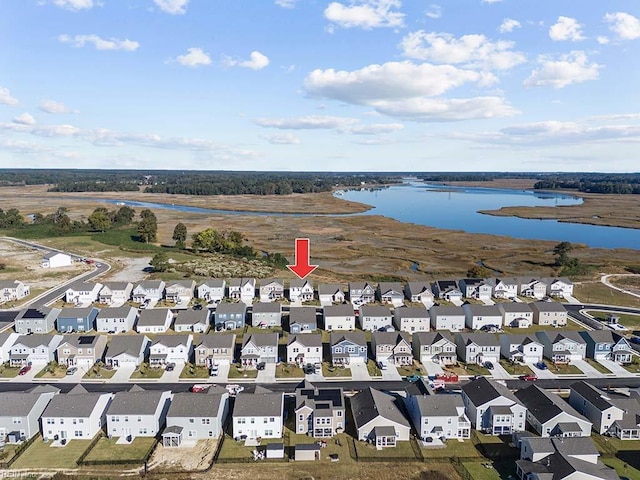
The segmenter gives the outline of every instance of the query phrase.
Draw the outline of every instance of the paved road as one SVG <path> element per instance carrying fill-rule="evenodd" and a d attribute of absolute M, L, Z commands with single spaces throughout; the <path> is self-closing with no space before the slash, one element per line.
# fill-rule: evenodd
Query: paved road
<path fill-rule="evenodd" d="M 636 274 L 603 274 L 600 279 L 601 282 L 608 287 L 629 295 L 640 298 L 640 294 L 632 292 L 623 288 L 614 285 L 608 280 L 612 277 L 636 277 L 640 276 L 640 275 Z"/>
<path fill-rule="evenodd" d="M 590 304 L 564 304 L 570 316 L 582 323 L 592 322 L 594 320 L 581 313 L 582 310 L 591 310 L 618 313 L 627 313 L 640 315 L 640 309 L 636 308 L 610 305 Z"/>

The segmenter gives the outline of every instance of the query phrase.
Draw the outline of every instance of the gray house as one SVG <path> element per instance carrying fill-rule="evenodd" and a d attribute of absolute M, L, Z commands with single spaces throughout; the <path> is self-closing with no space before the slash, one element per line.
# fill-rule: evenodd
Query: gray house
<path fill-rule="evenodd" d="M 323 438 L 332 437 L 337 433 L 344 431 L 346 421 L 344 396 L 342 388 L 324 387 L 318 388 L 305 380 L 296 390 L 294 411 L 295 415 L 295 433 L 300 434 L 306 434 L 315 438 Z"/>
<path fill-rule="evenodd" d="M 598 331 L 584 331 L 579 333 L 586 342 L 586 351 L 587 357 L 597 360 L 611 360 L 620 364 L 627 364 L 632 362 L 634 353 L 629 341 L 623 336 L 610 330 L 605 329 Z"/>
<path fill-rule="evenodd" d="M 211 313 L 205 308 L 200 310 L 184 310 L 180 312 L 174 321 L 174 330 L 177 332 L 184 332 L 205 333 L 209 330 L 210 324 L 209 318 Z"/>
<path fill-rule="evenodd" d="M 56 320 L 61 310 L 62 309 L 41 307 L 42 308 L 29 308 L 20 312 L 15 319 L 14 330 L 15 328 L 16 333 L 23 335 L 32 333 L 41 334 L 47 333 L 54 329 Z"/>
<path fill-rule="evenodd" d="M 252 305 L 252 313 L 251 320 L 252 326 L 264 328 L 282 327 L 282 305 L 278 302 L 258 302 Z"/>
<path fill-rule="evenodd" d="M 112 338 L 107 348 L 105 355 L 105 364 L 114 368 L 118 368 L 127 366 L 132 367 L 138 366 L 143 363 L 149 352 L 149 347 L 151 342 L 149 338 L 144 335 L 127 335 L 125 336 L 116 336 Z"/>
<path fill-rule="evenodd" d="M 333 303 L 341 303 L 345 301 L 345 295 L 343 286 L 336 284 L 318 284 L 318 296 L 319 300 L 322 305 L 330 305 Z"/>
<path fill-rule="evenodd" d="M 129 306 L 124 306 L 120 307 L 101 309 L 95 319 L 96 325 L 96 331 L 102 333 L 109 333 L 113 334 L 122 333 L 133 330 L 138 314 L 138 310 Z"/>
<path fill-rule="evenodd" d="M 394 306 L 404 304 L 404 289 L 401 283 L 397 282 L 380 282 L 377 288 L 376 295 L 379 301 L 383 303 L 388 303 L 394 305 Z"/>
<path fill-rule="evenodd" d="M 39 420 L 46 407 L 51 400 L 60 390 L 54 387 L 45 385 L 39 385 L 25 392 L 0 392 L 0 440 L 4 440 L 8 443 L 16 443 L 30 439 L 39 432 Z"/>
<path fill-rule="evenodd" d="M 289 315 L 289 332 L 292 334 L 306 333 L 315 331 L 318 328 L 316 316 L 316 311 L 315 307 L 291 307 Z"/>
<path fill-rule="evenodd" d="M 227 330 L 233 330 L 244 327 L 247 307 L 245 303 L 241 302 L 236 303 L 219 303 L 214 314 L 216 330 L 226 329 Z"/>
<path fill-rule="evenodd" d="M 63 308 L 59 314 L 56 321 L 58 333 L 84 332 L 92 331 L 95 327 L 95 321 L 99 311 L 96 307 L 89 307 L 87 308 Z"/>
<path fill-rule="evenodd" d="M 421 362 L 429 361 L 447 366 L 457 364 L 457 359 L 456 346 L 450 334 L 446 332 L 440 332 L 435 331 L 431 332 L 419 332 L 413 335 L 412 344 L 414 357 Z"/>
<path fill-rule="evenodd" d="M 544 349 L 544 356 L 556 363 L 568 363 L 575 360 L 584 360 L 586 353 L 586 342 L 578 332 L 574 331 L 561 331 L 557 332 L 551 331 L 536 332 L 536 336 L 543 345 Z"/>
<path fill-rule="evenodd" d="M 116 392 L 107 411 L 107 435 L 115 437 L 156 437 L 165 425 L 167 412 L 171 401 L 172 396 L 170 391 L 146 391 L 135 385 L 128 391 Z"/>
<path fill-rule="evenodd" d="M 568 313 L 565 307 L 560 302 L 551 302 L 537 301 L 529 304 L 533 312 L 533 323 L 540 325 L 552 325 L 558 327 L 566 325 L 568 320 Z"/>
<path fill-rule="evenodd" d="M 333 365 L 348 365 L 352 362 L 367 363 L 367 342 L 363 332 L 331 332 L 330 337 L 330 343 L 331 361 Z"/>
<path fill-rule="evenodd" d="M 457 333 L 455 336 L 455 341 L 457 348 L 457 354 L 462 362 L 470 364 L 481 364 L 485 362 L 498 362 L 500 357 L 500 344 L 496 335 L 487 333 Z"/>
<path fill-rule="evenodd" d="M 229 412 L 228 392 L 220 387 L 210 386 L 206 393 L 176 393 L 173 397 L 166 418 L 166 427 L 162 435 L 164 447 L 179 447 L 184 439 L 193 441 L 219 438 L 223 433 L 223 428 Z"/>
<path fill-rule="evenodd" d="M 257 364 L 262 362 L 269 363 L 278 363 L 278 341 L 279 337 L 277 333 L 253 333 L 255 334 L 245 335 L 243 339 L 243 344 L 241 349 L 240 362 L 244 368 L 256 368 Z"/>

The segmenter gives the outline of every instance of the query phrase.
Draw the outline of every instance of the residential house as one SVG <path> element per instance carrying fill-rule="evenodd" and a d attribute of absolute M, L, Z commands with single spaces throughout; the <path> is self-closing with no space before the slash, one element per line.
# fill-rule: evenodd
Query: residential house
<path fill-rule="evenodd" d="M 517 328 L 529 328 L 533 322 L 533 312 L 528 303 L 520 302 L 509 302 L 507 303 L 498 303 L 497 306 L 503 317 L 503 325 L 508 327 Z"/>
<path fill-rule="evenodd" d="M 278 343 L 279 337 L 277 333 L 256 333 L 245 335 L 243 339 L 243 344 L 240 351 L 240 359 L 241 365 L 245 368 L 256 368 L 257 364 L 262 362 L 274 364 L 278 362 Z"/>
<path fill-rule="evenodd" d="M 328 331 L 339 330 L 355 330 L 356 327 L 355 314 L 352 304 L 348 303 L 347 304 L 327 305 L 323 307 L 324 329 Z"/>
<path fill-rule="evenodd" d="M 584 381 L 578 381 L 570 386 L 569 404 L 577 411 L 588 419 L 593 425 L 593 430 L 601 435 L 612 435 L 622 440 L 635 439 L 640 439 L 640 398 L 620 394 L 615 391 L 603 391 Z"/>
<path fill-rule="evenodd" d="M 236 397 L 232 417 L 232 434 L 235 439 L 245 439 L 254 440 L 258 438 L 281 438 L 283 433 L 284 397 L 283 393 L 275 393 L 262 387 L 257 386 L 254 393 L 239 392 Z"/>
<path fill-rule="evenodd" d="M 149 338 L 144 335 L 127 335 L 125 336 L 116 336 L 112 338 L 105 353 L 105 364 L 116 369 L 123 367 L 128 367 L 130 368 L 140 366 L 148 355 L 149 347 L 151 342 Z"/>
<path fill-rule="evenodd" d="M 165 292 L 165 298 L 167 301 L 182 305 L 188 305 L 194 297 L 196 282 L 193 280 L 177 280 L 167 284 Z"/>
<path fill-rule="evenodd" d="M 245 327 L 245 322 L 247 306 L 244 302 L 239 302 L 237 303 L 219 303 L 214 314 L 216 330 L 224 329 L 229 330 L 233 330 Z"/>
<path fill-rule="evenodd" d="M 413 358 L 411 342 L 411 335 L 406 332 L 384 332 L 376 331 L 372 333 L 371 348 L 376 362 L 380 362 L 400 366 L 413 365 Z"/>
<path fill-rule="evenodd" d="M 97 332 L 115 334 L 127 332 L 133 329 L 138 316 L 138 310 L 129 306 L 123 306 L 121 307 L 116 307 L 101 309 L 95 320 Z"/>
<path fill-rule="evenodd" d="M 56 320 L 61 310 L 62 309 L 56 308 L 38 307 L 40 308 L 30 308 L 20 311 L 20 312 L 15 319 L 14 326 L 16 333 L 23 335 L 27 335 L 32 333 L 43 334 L 47 333 L 54 329 Z"/>
<path fill-rule="evenodd" d="M 314 289 L 313 285 L 311 281 L 307 279 L 291 279 L 289 286 L 289 298 L 290 302 L 305 302 L 310 301 L 314 299 Z"/>
<path fill-rule="evenodd" d="M 583 479 L 598 480 L 621 480 L 616 472 L 598 460 L 599 453 L 591 439 L 585 437 L 559 438 L 525 437 L 522 441 L 521 454 L 520 459 L 516 461 L 516 475 L 519 480 L 539 480 L 543 479 L 556 480 Z"/>
<path fill-rule="evenodd" d="M 71 256 L 64 253 L 52 251 L 45 254 L 42 259 L 41 264 L 41 268 L 56 268 L 70 266 L 72 265 L 72 261 Z"/>
<path fill-rule="evenodd" d="M 520 283 L 519 283 L 518 279 L 510 277 L 504 277 L 500 278 L 490 279 L 486 281 L 492 288 L 492 297 L 500 299 L 514 299 L 517 297 Z"/>
<path fill-rule="evenodd" d="M 316 308 L 314 307 L 295 307 L 291 306 L 289 313 L 289 331 L 291 334 L 306 333 L 315 331 L 318 327 L 317 323 Z"/>
<path fill-rule="evenodd" d="M 412 302 L 418 302 L 422 303 L 429 308 L 434 305 L 434 296 L 431 285 L 427 282 L 421 281 L 409 282 L 405 285 L 404 291 L 406 299 Z"/>
<path fill-rule="evenodd" d="M 557 395 L 535 385 L 531 385 L 515 392 L 515 396 L 527 409 L 527 421 L 536 433 L 542 437 L 557 436 L 565 437 L 586 436 L 591 436 L 592 423 L 580 414 L 564 400 Z"/>
<path fill-rule="evenodd" d="M 395 447 L 398 441 L 409 441 L 411 426 L 396 403 L 396 399 L 392 396 L 370 387 L 369 387 L 352 396 L 350 404 L 358 440 L 366 441 L 375 445 L 377 449 Z"/>
<path fill-rule="evenodd" d="M 10 349 L 19 337 L 18 333 L 10 332 L 4 332 L 0 334 L 0 365 L 4 365 L 5 363 L 9 361 Z"/>
<path fill-rule="evenodd" d="M 21 281 L 17 280 L 0 280 L 0 304 L 8 302 L 20 300 L 30 295 L 30 287 Z"/>
<path fill-rule="evenodd" d="M 367 342 L 363 332 L 342 332 L 331 332 L 330 337 L 330 343 L 331 361 L 333 365 L 348 365 L 353 362 L 367 363 Z"/>
<path fill-rule="evenodd" d="M 540 301 L 536 302 L 533 302 L 529 304 L 533 312 L 533 323 L 540 325 L 552 325 L 556 327 L 566 326 L 568 319 L 568 313 L 565 307 L 560 302 L 549 302 Z"/>
<path fill-rule="evenodd" d="M 0 392 L 0 439 L 11 444 L 19 443 L 33 438 L 39 431 L 39 420 L 46 407 L 52 399 L 60 390 L 54 387 L 46 385 L 39 385 L 29 390 L 17 392 L 10 391 Z"/>
<path fill-rule="evenodd" d="M 500 348 L 500 352 L 503 357 L 513 362 L 532 363 L 536 363 L 542 361 L 543 357 L 543 344 L 532 334 L 502 334 L 499 336 Z"/>
<path fill-rule="evenodd" d="M 390 311 L 389 307 L 380 305 L 363 305 L 360 309 L 359 317 L 361 329 L 367 331 L 377 331 L 377 330 L 393 328 L 392 325 L 393 316 Z"/>
<path fill-rule="evenodd" d="M 149 364 L 153 367 L 161 367 L 171 363 L 178 364 L 177 368 L 181 370 L 184 365 L 190 361 L 193 347 L 193 337 L 191 334 L 187 335 L 181 334 L 174 334 L 170 335 L 157 335 L 153 340 L 150 347 Z"/>
<path fill-rule="evenodd" d="M 149 309 L 141 310 L 136 327 L 136 331 L 139 333 L 164 333 L 168 331 L 174 319 L 174 315 L 170 308 L 159 308 L 157 309 Z"/>
<path fill-rule="evenodd" d="M 221 387 L 210 386 L 205 394 L 188 392 L 174 394 L 166 416 L 166 427 L 162 434 L 164 447 L 182 446 L 183 440 L 194 441 L 219 438 L 224 433 L 223 428 L 229 412 L 229 393 Z"/>
<path fill-rule="evenodd" d="M 447 330 L 451 332 L 457 332 L 465 329 L 466 314 L 461 306 L 434 306 L 429 309 L 429 313 L 431 322 L 431 328 L 435 330 Z"/>
<path fill-rule="evenodd" d="M 496 305 L 466 304 L 462 307 L 465 313 L 465 322 L 467 327 L 474 330 L 479 330 L 484 327 L 494 326 L 495 327 L 501 327 L 503 323 L 503 317 L 501 312 Z"/>
<path fill-rule="evenodd" d="M 28 365 L 33 365 L 41 368 L 48 363 L 54 361 L 56 349 L 62 339 L 62 335 L 55 335 L 45 334 L 43 335 L 21 335 L 9 349 L 9 362 L 12 367 L 22 367 Z"/>
<path fill-rule="evenodd" d="M 572 331 L 561 331 L 557 332 L 549 331 L 538 331 L 535 335 L 543 345 L 544 349 L 544 356 L 555 363 L 567 363 L 577 360 L 584 360 L 586 353 L 586 342 L 578 332 Z"/>
<path fill-rule="evenodd" d="M 182 332 L 205 333 L 209 330 L 210 324 L 210 313 L 208 309 L 204 308 L 199 310 L 188 309 L 186 310 L 180 311 L 174 321 L 174 330 L 177 332 Z"/>
<path fill-rule="evenodd" d="M 209 303 L 220 303 L 224 297 L 225 299 L 226 287 L 226 279 L 210 279 L 207 280 L 197 287 L 197 294 L 198 298 L 202 299 Z"/>
<path fill-rule="evenodd" d="M 282 327 L 282 305 L 278 302 L 258 302 L 253 304 L 252 309 L 251 321 L 253 327 L 268 328 L 278 328 Z"/>
<path fill-rule="evenodd" d="M 89 307 L 85 308 L 63 308 L 58 315 L 56 322 L 58 332 L 62 333 L 83 332 L 87 332 L 95 329 L 95 323 L 99 310 L 94 307 Z"/>
<path fill-rule="evenodd" d="M 531 278 L 520 278 L 519 281 L 519 286 L 518 290 L 520 295 L 524 297 L 539 299 L 543 299 L 547 294 L 547 283 L 539 279 Z"/>
<path fill-rule="evenodd" d="M 525 430 L 526 414 L 527 410 L 507 387 L 483 376 L 462 386 L 462 398 L 466 414 L 474 428 L 492 435 L 504 435 Z"/>
<path fill-rule="evenodd" d="M 457 354 L 461 361 L 468 364 L 482 364 L 487 361 L 492 362 L 498 362 L 500 357 L 500 344 L 496 335 L 488 333 L 458 333 L 454 336 L 457 349 Z"/>
<path fill-rule="evenodd" d="M 325 306 L 330 305 L 333 303 L 343 303 L 346 297 L 344 291 L 343 286 L 338 284 L 318 284 L 318 297 L 321 305 Z"/>
<path fill-rule="evenodd" d="M 401 306 L 404 302 L 404 289 L 401 283 L 397 282 L 380 282 L 378 286 L 376 291 L 376 295 L 379 301 L 383 303 L 391 304 L 394 306 Z"/>
<path fill-rule="evenodd" d="M 271 302 L 280 300 L 284 298 L 284 279 L 271 279 L 264 279 L 260 281 L 259 294 L 261 302 Z"/>
<path fill-rule="evenodd" d="M 417 395 L 409 394 L 405 399 L 405 405 L 410 419 L 419 438 L 424 441 L 439 439 L 469 439 L 471 434 L 471 423 L 465 414 L 465 408 L 461 396 L 457 395 Z"/>
<path fill-rule="evenodd" d="M 493 287 L 486 280 L 477 278 L 466 278 L 458 281 L 459 288 L 465 298 L 471 298 L 481 300 L 490 300 L 492 295 Z"/>
<path fill-rule="evenodd" d="M 233 278 L 229 280 L 228 289 L 229 298 L 235 301 L 240 301 L 247 304 L 252 304 L 255 296 L 256 284 L 255 278 Z"/>
<path fill-rule="evenodd" d="M 105 352 L 107 341 L 107 335 L 64 335 L 60 343 L 56 349 L 58 363 L 67 367 L 80 367 L 87 370 L 93 366 L 97 361 L 101 361 Z"/>
<path fill-rule="evenodd" d="M 65 293 L 65 302 L 77 305 L 89 305 L 98 301 L 99 293 L 104 285 L 100 283 L 82 282 L 75 282 L 68 287 Z"/>
<path fill-rule="evenodd" d="M 573 295 L 574 285 L 571 281 L 564 277 L 560 278 L 544 279 L 543 280 L 547 285 L 547 295 L 553 297 L 565 298 Z"/>
<path fill-rule="evenodd" d="M 349 299 L 352 304 L 357 307 L 358 306 L 373 302 L 375 301 L 375 297 L 376 289 L 370 284 L 366 282 L 350 282 L 348 286 L 349 292 Z"/>
<path fill-rule="evenodd" d="M 456 281 L 454 280 L 440 280 L 435 282 L 432 286 L 433 292 L 435 297 L 439 299 L 456 302 L 461 302 L 463 295 Z"/>
<path fill-rule="evenodd" d="M 67 393 L 55 395 L 48 404 L 41 416 L 41 423 L 42 437 L 45 442 L 53 440 L 72 440 L 76 439 L 87 440 L 94 438 L 106 424 L 106 411 L 113 397 L 113 393 L 89 393 L 82 385 L 78 384 Z"/>
<path fill-rule="evenodd" d="M 305 334 L 289 335 L 286 349 L 287 355 L 287 362 L 292 364 L 294 363 L 299 365 L 318 364 L 322 362 L 323 351 L 321 334 L 307 333 Z"/>
<path fill-rule="evenodd" d="M 425 332 L 429 331 L 430 323 L 430 319 L 429 312 L 425 306 L 401 306 L 394 309 L 394 324 L 396 329 L 413 334 L 417 332 Z"/>
<path fill-rule="evenodd" d="M 611 360 L 619 364 L 627 364 L 632 362 L 634 354 L 632 346 L 624 336 L 605 328 L 604 330 L 598 330 L 579 332 L 586 343 L 586 356 L 595 360 Z"/>
<path fill-rule="evenodd" d="M 423 363 L 428 361 L 444 365 L 445 366 L 457 364 L 457 347 L 449 333 L 433 331 L 434 332 L 419 332 L 413 335 L 412 342 L 414 357 Z"/>
<path fill-rule="evenodd" d="M 102 304 L 114 306 L 119 306 L 123 305 L 131 299 L 133 288 L 133 284 L 130 282 L 104 282 L 102 287 L 99 292 L 98 297 L 98 302 Z"/>
<path fill-rule="evenodd" d="M 295 404 L 294 408 L 295 422 L 295 433 L 308 435 L 317 438 L 328 438 L 344 431 L 346 423 L 345 401 L 342 388 L 328 387 L 317 387 L 304 380 L 295 392 Z"/>
<path fill-rule="evenodd" d="M 208 335 L 201 335 L 195 347 L 195 364 L 199 366 L 205 366 L 210 367 L 221 364 L 229 364 L 233 363 L 235 348 L 236 334 L 210 334 Z"/>
<path fill-rule="evenodd" d="M 132 293 L 132 298 L 134 302 L 142 304 L 146 302 L 159 301 L 164 298 L 165 286 L 165 282 L 161 280 L 149 280 L 147 281 L 142 281 L 135 286 Z"/>
<path fill-rule="evenodd" d="M 146 391 L 136 385 L 129 390 L 115 393 L 106 413 L 107 421 L 107 434 L 111 437 L 123 437 L 132 439 L 136 437 L 156 437 L 165 426 L 167 413 L 171 401 L 172 395 L 170 391 L 164 391 L 154 390 Z"/>

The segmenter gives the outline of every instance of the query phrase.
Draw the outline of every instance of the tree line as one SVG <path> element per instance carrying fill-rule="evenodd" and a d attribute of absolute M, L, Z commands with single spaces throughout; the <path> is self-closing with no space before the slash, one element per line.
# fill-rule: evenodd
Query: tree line
<path fill-rule="evenodd" d="M 572 189 L 587 193 L 616 194 L 640 194 L 640 174 L 604 174 L 598 173 L 576 174 L 571 174 L 567 173 L 554 175 L 539 181 L 534 185 L 534 189 L 554 190 L 555 189 Z"/>

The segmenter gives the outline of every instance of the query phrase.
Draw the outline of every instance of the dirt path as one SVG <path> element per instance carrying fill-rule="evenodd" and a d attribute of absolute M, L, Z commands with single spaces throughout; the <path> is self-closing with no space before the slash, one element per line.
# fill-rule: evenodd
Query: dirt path
<path fill-rule="evenodd" d="M 148 268 L 151 257 L 143 257 L 139 258 L 118 258 L 110 259 L 116 271 L 112 274 L 105 276 L 104 280 L 108 281 L 131 282 L 135 283 L 136 282 L 145 279 L 147 275 L 146 268 Z"/>

